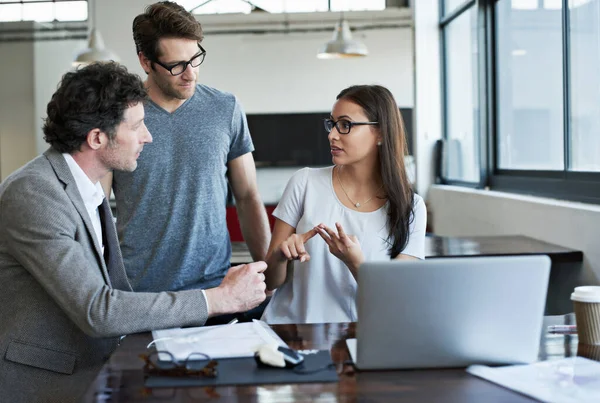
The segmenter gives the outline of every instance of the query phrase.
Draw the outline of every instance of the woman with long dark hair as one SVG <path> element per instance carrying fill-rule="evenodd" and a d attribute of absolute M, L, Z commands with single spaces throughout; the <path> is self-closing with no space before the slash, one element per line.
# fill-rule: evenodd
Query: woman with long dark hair
<path fill-rule="evenodd" d="M 426 209 L 422 198 L 413 192 L 405 170 L 404 159 L 407 150 L 404 125 L 393 95 L 384 87 L 375 84 L 348 87 L 338 95 L 330 117 L 325 122 L 334 166 L 316 169 L 305 168 L 293 174 L 274 214 L 276 221 L 267 257 L 268 268 L 265 272 L 267 288 L 276 291 L 262 318 L 270 323 L 348 322 L 357 320 L 356 307 L 357 278 L 359 267 L 363 262 L 390 259 L 423 259 L 426 221 Z"/>

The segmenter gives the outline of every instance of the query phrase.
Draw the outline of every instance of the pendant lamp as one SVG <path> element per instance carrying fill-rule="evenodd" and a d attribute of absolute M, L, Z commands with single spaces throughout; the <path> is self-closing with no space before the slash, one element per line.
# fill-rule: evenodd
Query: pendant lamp
<path fill-rule="evenodd" d="M 104 47 L 104 42 L 100 33 L 96 26 L 96 12 L 95 1 L 93 1 L 92 27 L 89 35 L 88 46 L 87 48 L 78 53 L 73 63 L 74 66 L 78 66 L 90 64 L 96 62 L 119 61 L 117 55 Z"/>
<path fill-rule="evenodd" d="M 368 55 L 368 51 L 366 45 L 359 41 L 352 39 L 352 35 L 349 26 L 348 22 L 344 19 L 343 14 L 337 23 L 333 35 L 332 40 L 328 41 L 320 50 L 316 57 L 323 59 L 327 59 L 346 58 L 363 57 Z"/>

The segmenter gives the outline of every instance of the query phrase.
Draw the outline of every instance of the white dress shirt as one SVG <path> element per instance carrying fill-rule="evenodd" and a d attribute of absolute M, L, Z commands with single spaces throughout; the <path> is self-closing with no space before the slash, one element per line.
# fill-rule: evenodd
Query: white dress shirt
<path fill-rule="evenodd" d="M 102 253 L 104 252 L 104 247 L 102 233 L 102 227 L 98 208 L 103 202 L 105 196 L 100 182 L 93 183 L 69 153 L 62 153 L 74 178 L 88 214 L 91 220 L 98 243 L 100 245 Z"/>

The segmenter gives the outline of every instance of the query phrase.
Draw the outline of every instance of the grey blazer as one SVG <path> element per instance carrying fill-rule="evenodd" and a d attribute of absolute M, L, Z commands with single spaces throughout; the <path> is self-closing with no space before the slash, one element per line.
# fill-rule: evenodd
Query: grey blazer
<path fill-rule="evenodd" d="M 200 290 L 156 293 L 133 293 L 126 278 L 114 224 L 106 200 L 102 207 L 109 215 L 104 227 L 109 265 L 108 269 L 95 236 L 91 221 L 64 157 L 51 149 L 8 177 L 0 186 L 0 354 L 0 400 L 10 402 L 76 402 L 116 346 L 119 336 L 154 329 L 203 325 L 207 317 L 206 302 Z"/>

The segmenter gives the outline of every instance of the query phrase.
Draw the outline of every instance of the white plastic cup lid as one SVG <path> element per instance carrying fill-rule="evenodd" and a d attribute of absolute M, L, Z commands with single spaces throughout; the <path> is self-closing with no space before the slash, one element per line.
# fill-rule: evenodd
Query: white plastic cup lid
<path fill-rule="evenodd" d="M 593 303 L 600 303 L 600 286 L 579 286 L 581 287 L 576 287 L 571 295 L 571 300 L 580 302 Z"/>

